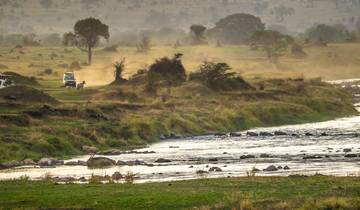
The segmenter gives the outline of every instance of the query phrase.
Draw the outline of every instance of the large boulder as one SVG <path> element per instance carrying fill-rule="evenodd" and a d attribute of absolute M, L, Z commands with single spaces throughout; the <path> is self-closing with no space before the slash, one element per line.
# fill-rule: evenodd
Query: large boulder
<path fill-rule="evenodd" d="M 288 134 L 282 131 L 276 131 L 275 130 L 274 135 L 279 136 L 284 136 Z"/>
<path fill-rule="evenodd" d="M 267 171 L 271 172 L 274 171 L 278 171 L 278 168 L 276 166 L 272 165 L 268 166 L 267 168 L 263 169 L 263 171 Z"/>
<path fill-rule="evenodd" d="M 18 161 L 14 161 L 16 160 L 0 164 L 0 169 L 7 169 L 17 167 L 22 166 L 22 163 Z"/>
<path fill-rule="evenodd" d="M 258 135 L 265 137 L 274 136 L 272 133 L 266 132 L 260 132 L 260 134 Z"/>
<path fill-rule="evenodd" d="M 105 157 L 91 157 L 87 162 L 87 166 L 90 168 L 102 168 L 111 167 L 115 165 L 116 165 L 116 161 L 113 160 Z"/>
<path fill-rule="evenodd" d="M 348 153 L 352 151 L 352 149 L 350 148 L 346 148 L 342 150 L 344 151 L 342 152 Z"/>
<path fill-rule="evenodd" d="M 212 167 L 208 170 L 211 172 L 222 172 L 222 169 L 218 167 Z"/>
<path fill-rule="evenodd" d="M 260 135 L 259 134 L 254 132 L 247 132 L 246 135 L 251 137 L 255 137 Z"/>
<path fill-rule="evenodd" d="M 350 158 L 355 158 L 359 156 L 356 154 L 347 154 L 343 157 Z"/>
<path fill-rule="evenodd" d="M 115 172 L 112 176 L 112 180 L 117 181 L 123 178 L 122 174 L 119 172 Z"/>
<path fill-rule="evenodd" d="M 40 165 L 42 167 L 52 167 L 58 165 L 63 165 L 64 163 L 63 161 L 57 160 L 53 158 L 43 158 L 38 161 L 38 165 Z"/>
<path fill-rule="evenodd" d="M 262 154 L 261 153 L 260 158 L 268 158 L 272 157 L 268 154 L 264 154 L 266 153 Z"/>

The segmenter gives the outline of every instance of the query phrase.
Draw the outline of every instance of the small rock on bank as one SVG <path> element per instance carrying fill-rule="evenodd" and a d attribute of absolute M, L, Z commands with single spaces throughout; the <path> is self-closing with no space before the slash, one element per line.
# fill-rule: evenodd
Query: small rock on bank
<path fill-rule="evenodd" d="M 278 168 L 276 166 L 272 165 L 271 165 L 266 168 L 262 170 L 264 171 L 278 171 Z"/>
<path fill-rule="evenodd" d="M 105 157 L 91 157 L 87 162 L 87 166 L 90 168 L 103 168 L 110 167 L 116 165 L 116 161 L 113 160 Z"/>
<path fill-rule="evenodd" d="M 158 159 L 154 162 L 157 163 L 169 163 L 172 161 L 167 159 L 161 158 L 159 159 Z"/>

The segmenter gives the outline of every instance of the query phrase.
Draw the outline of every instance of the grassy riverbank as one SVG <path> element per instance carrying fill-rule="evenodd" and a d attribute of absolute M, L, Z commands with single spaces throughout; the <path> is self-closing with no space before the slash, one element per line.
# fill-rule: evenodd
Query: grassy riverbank
<path fill-rule="evenodd" d="M 131 185 L 127 184 L 102 184 L 78 185 L 74 184 L 60 185 L 48 182 L 12 181 L 0 182 L 0 209 L 57 209 L 61 208 L 66 209 L 205 209 L 314 209 L 341 209 L 354 210 L 360 208 L 360 179 L 349 177 L 337 177 L 315 176 L 313 177 L 259 177 L 216 179 L 210 179 L 164 183 L 138 184 Z"/>
<path fill-rule="evenodd" d="M 171 96 L 165 102 L 157 98 L 147 97 L 138 92 L 135 99 L 129 99 L 134 93 L 129 92 L 130 86 L 123 86 L 119 88 L 100 87 L 81 91 L 50 88 L 45 85 L 39 87 L 44 93 L 48 93 L 60 102 L 43 107 L 46 102 L 23 102 L 10 103 L 5 101 L 1 103 L 0 118 L 1 143 L 0 148 L 0 161 L 22 160 L 28 158 L 37 160 L 45 156 L 64 158 L 74 155 L 83 154 L 82 148 L 84 145 L 97 147 L 101 149 L 117 148 L 122 149 L 139 146 L 158 141 L 161 136 L 192 135 L 201 135 L 206 133 L 239 131 L 259 126 L 274 126 L 288 124 L 322 121 L 357 114 L 352 105 L 352 98 L 350 94 L 327 84 L 314 80 L 305 81 L 283 80 L 265 80 L 260 82 L 267 86 L 266 90 L 235 91 L 218 93 L 211 91 L 196 83 L 189 83 L 172 89 Z M 107 95 L 116 95 L 116 99 L 106 99 Z M 100 96 L 105 98 L 91 100 Z M 124 98 L 125 102 L 117 97 Z"/>
<path fill-rule="evenodd" d="M 18 84 L 27 86 L 14 87 L 0 90 L 0 163 L 16 160 L 18 161 L 30 158 L 36 161 L 43 157 L 65 158 L 86 153 L 82 146 L 94 146 L 102 150 L 113 148 L 124 149 L 138 147 L 158 141 L 162 137 L 201 135 L 210 133 L 239 131 L 260 126 L 271 126 L 322 121 L 358 114 L 353 106 L 352 94 L 325 83 L 318 79 L 303 78 L 293 71 L 277 69 L 275 73 L 271 71 L 247 71 L 243 74 L 245 81 L 253 88 L 245 89 L 233 89 L 225 91 L 215 91 L 200 81 L 188 80 L 176 86 L 168 87 L 158 84 L 155 96 L 146 91 L 148 82 L 147 77 L 143 75 L 133 77 L 126 83 L 115 86 L 104 85 L 87 87 L 81 91 L 62 87 L 61 76 L 65 70 L 62 64 L 70 63 L 75 59 L 82 61 L 86 58 L 75 49 L 53 48 L 45 48 L 23 48 L 25 54 L 18 60 L 5 53 L 8 49 L 3 49 L 6 70 L 21 73 L 30 78 L 16 76 Z M 98 60 L 90 67 L 83 64 L 81 70 L 76 71 L 79 80 L 86 79 L 90 84 L 94 81 L 108 82 L 113 79 L 113 59 L 120 52 L 106 53 L 99 49 L 95 54 Z M 261 55 L 250 51 L 242 46 L 228 46 L 219 49 L 214 47 L 198 48 L 202 52 L 207 52 L 213 56 L 215 60 L 222 60 L 234 65 L 232 71 L 239 73 L 238 52 L 243 56 L 253 56 L 263 64 L 270 65 L 260 59 Z M 140 54 L 133 52 L 134 49 L 118 49 L 128 55 L 124 75 L 133 75 L 143 58 L 152 63 L 154 56 L 172 55 L 167 47 L 154 48 L 149 54 Z M 184 64 L 187 76 L 204 60 L 199 60 L 199 52 L 190 47 L 184 47 L 179 51 L 184 53 Z M 52 68 L 51 72 L 39 71 L 38 68 Z M 223 52 L 228 50 L 232 53 L 222 59 Z M 16 102 L 9 99 L 8 95 L 16 95 Z M 59 56 L 47 57 L 55 53 Z M 37 79 L 29 77 L 36 75 Z M 290 59 L 284 59 L 287 63 Z"/>

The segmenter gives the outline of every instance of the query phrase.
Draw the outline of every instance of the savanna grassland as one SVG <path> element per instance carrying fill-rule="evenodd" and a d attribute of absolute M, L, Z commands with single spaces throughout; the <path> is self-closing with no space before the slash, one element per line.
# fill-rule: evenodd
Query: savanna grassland
<path fill-rule="evenodd" d="M 359 197 L 360 193 L 359 178 L 353 177 L 337 177 L 316 176 L 312 177 L 254 177 L 219 179 L 205 179 L 167 183 L 133 184 L 96 184 L 82 185 L 76 184 L 58 185 L 51 182 L 33 182 L 24 180 L 16 181 L 0 182 L 0 209 L 128 209 L 238 209 L 242 210 L 269 209 L 292 209 L 315 210 L 334 209 L 355 210 L 360 208 L 360 202 Z"/>
<path fill-rule="evenodd" d="M 157 141 L 161 138 L 205 134 L 209 133 L 237 131 L 260 126 L 269 126 L 320 121 L 358 114 L 353 107 L 351 94 L 323 82 L 318 77 L 327 79 L 357 77 L 359 73 L 358 68 L 359 61 L 357 55 L 360 50 L 360 44 L 331 44 L 327 47 L 319 47 L 309 46 L 305 48 L 306 58 L 296 58 L 290 55 L 281 58 L 277 64 L 270 63 L 261 52 L 249 50 L 247 46 L 225 46 L 221 47 L 207 46 L 184 46 L 176 49 L 170 46 L 154 47 L 147 53 L 138 53 L 135 48 L 120 47 L 115 51 L 106 51 L 100 48 L 95 51 L 93 66 L 86 65 L 86 55 L 75 48 L 45 47 L 0 48 L 1 72 L 15 72 L 24 76 L 14 75 L 14 81 L 19 85 L 1 90 L 0 123 L 1 136 L 0 153 L 0 161 L 22 160 L 28 158 L 37 160 L 45 156 L 64 158 L 74 155 L 83 154 L 82 146 L 95 146 L 101 149 L 115 148 L 124 149 L 141 146 Z M 146 93 L 146 80 L 135 75 L 138 70 L 146 68 L 158 58 L 165 56 L 171 57 L 175 52 L 183 53 L 182 61 L 188 74 L 196 70 L 203 61 L 226 62 L 231 66 L 233 71 L 242 76 L 254 88 L 245 90 L 215 91 L 198 81 L 187 81 L 180 85 L 170 87 L 159 87 L 156 94 Z M 68 89 L 62 87 L 62 74 L 69 69 L 70 64 L 76 61 L 82 67 L 75 71 L 78 81 L 86 81 L 87 85 L 84 90 Z M 122 85 L 108 86 L 114 77 L 114 62 L 126 57 L 124 76 L 130 80 Z M 16 101 L 7 100 L 8 95 L 18 96 Z"/>
<path fill-rule="evenodd" d="M 42 77 L 44 76 L 39 76 L 45 68 L 50 68 L 59 74 L 47 75 L 46 80 L 51 79 L 60 80 L 64 71 L 69 69 L 63 65 L 69 65 L 75 61 L 84 64 L 81 71 L 76 72 L 79 80 L 86 80 L 90 86 L 103 85 L 110 83 L 113 79 L 113 63 L 122 58 L 126 58 L 126 64 L 125 77 L 129 77 L 134 74 L 140 69 L 144 68 L 152 64 L 154 60 L 164 56 L 171 56 L 175 53 L 179 52 L 184 54 L 182 61 L 185 67 L 189 71 L 195 71 L 203 61 L 225 62 L 229 64 L 235 72 L 239 73 L 246 78 L 301 77 L 305 76 L 309 78 L 321 77 L 325 80 L 353 78 L 360 77 L 360 73 L 359 69 L 360 61 L 358 55 L 360 52 L 360 44 L 356 43 L 350 43 L 348 44 L 330 44 L 326 47 L 312 46 L 313 45 L 305 46 L 304 50 L 307 55 L 305 58 L 298 58 L 290 54 L 280 59 L 280 63 L 276 64 L 269 62 L 262 52 L 249 50 L 249 46 L 243 45 L 226 46 L 222 47 L 210 46 L 187 46 L 175 48 L 172 46 L 155 46 L 147 53 L 137 53 L 136 48 L 132 47 L 120 47 L 115 51 L 105 51 L 100 48 L 96 49 L 94 53 L 94 64 L 90 67 L 86 65 L 87 59 L 87 55 L 76 48 L 50 47 L 29 47 L 25 49 L 13 49 L 13 47 L 0 47 L 1 64 L 5 65 L 8 69 L 24 75 Z M 1 71 L 7 71 L 7 68 L 0 68 Z"/>

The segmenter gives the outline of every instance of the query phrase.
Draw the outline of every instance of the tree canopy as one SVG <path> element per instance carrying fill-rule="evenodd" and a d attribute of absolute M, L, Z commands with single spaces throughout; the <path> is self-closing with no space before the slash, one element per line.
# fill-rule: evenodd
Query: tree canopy
<path fill-rule="evenodd" d="M 251 40 L 251 45 L 253 45 L 253 47 L 259 48 L 266 53 L 268 59 L 273 62 L 277 62 L 278 58 L 285 54 L 285 53 L 290 45 L 294 42 L 293 38 L 287 35 L 284 35 L 276 31 L 266 30 L 262 31 L 258 31 L 253 34 Z"/>
<path fill-rule="evenodd" d="M 340 24 L 334 25 L 319 24 L 314 26 L 309 29 L 308 29 L 306 33 L 308 38 L 312 41 L 325 43 L 338 42 L 343 42 L 349 39 L 350 35 L 349 31 L 347 30 L 345 26 Z"/>
<path fill-rule="evenodd" d="M 76 46 L 82 50 L 87 52 L 88 54 L 88 61 L 90 65 L 92 61 L 92 48 L 96 47 L 100 40 L 100 38 L 105 38 L 103 39 L 108 40 L 110 36 L 109 31 L 109 27 L 105 24 L 104 24 L 98 19 L 96 19 L 91 17 L 84 19 L 80 20 L 75 24 L 74 29 L 74 33 L 68 33 L 64 35 L 64 38 L 63 43 L 66 44 L 72 44 Z"/>
<path fill-rule="evenodd" d="M 204 35 L 207 28 L 205 26 L 201 25 L 192 25 L 190 28 L 190 30 L 193 36 L 193 40 L 192 44 L 204 44 L 206 43 L 205 36 L 206 35 Z"/>
<path fill-rule="evenodd" d="M 217 22 L 215 27 L 209 31 L 210 36 L 212 36 L 219 40 L 220 40 L 224 43 L 235 44 L 239 44 L 248 42 L 252 34 L 257 31 L 261 31 L 265 29 L 264 23 L 262 23 L 261 19 L 252 15 L 248 14 L 234 14 L 226 17 L 222 19 Z"/>

